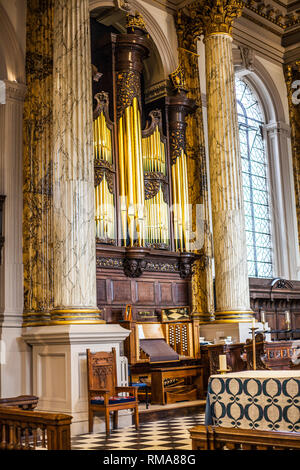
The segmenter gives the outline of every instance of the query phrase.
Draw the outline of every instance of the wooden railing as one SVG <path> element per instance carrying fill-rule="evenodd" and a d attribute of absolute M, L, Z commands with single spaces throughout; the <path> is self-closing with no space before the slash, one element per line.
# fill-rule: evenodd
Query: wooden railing
<path fill-rule="evenodd" d="M 0 450 L 65 450 L 71 450 L 70 431 L 70 427 L 72 418 L 71 415 L 33 411 L 22 410 L 15 408 L 4 406 L 0 406 Z"/>
<path fill-rule="evenodd" d="M 5 398 L 1 398 L 0 401 L 0 406 L 4 406 L 17 407 L 24 410 L 33 410 L 37 406 L 39 398 L 37 396 L 29 395 L 20 395 L 20 396 Z"/>
<path fill-rule="evenodd" d="M 266 431 L 251 430 L 232 428 L 227 428 L 198 425 L 190 430 L 193 450 L 279 450 L 300 450 L 300 433 L 292 432 Z"/>

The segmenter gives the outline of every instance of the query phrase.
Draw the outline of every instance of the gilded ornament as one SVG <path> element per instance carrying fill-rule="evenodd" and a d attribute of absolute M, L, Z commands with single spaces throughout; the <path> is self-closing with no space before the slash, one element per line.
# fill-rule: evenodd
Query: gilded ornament
<path fill-rule="evenodd" d="M 170 74 L 169 75 L 170 80 L 174 88 L 175 89 L 180 91 L 181 90 L 186 90 L 186 86 L 184 74 L 184 70 L 182 66 L 180 64 L 175 71 Z"/>
<path fill-rule="evenodd" d="M 117 87 L 118 91 L 117 100 L 117 120 L 123 115 L 126 108 L 132 105 L 133 99 L 136 98 L 138 99 L 140 110 L 141 108 L 141 82 L 140 73 L 136 71 L 129 71 L 125 72 L 117 72 Z"/>
<path fill-rule="evenodd" d="M 197 0 L 189 5 L 188 5 L 187 10 L 190 17 L 189 21 L 192 26 L 192 30 L 194 37 L 198 37 L 203 34 L 207 36 L 218 33 L 223 33 L 231 35 L 234 20 L 240 16 L 241 16 L 244 5 L 243 0 Z"/>
<path fill-rule="evenodd" d="M 147 32 L 147 30 L 144 19 L 140 13 L 136 11 L 134 15 L 130 13 L 126 15 L 126 25 L 127 31 L 130 30 L 133 32 L 137 29 Z"/>
<path fill-rule="evenodd" d="M 178 124 L 177 128 L 171 130 L 170 135 L 169 133 L 170 153 L 171 163 L 172 165 L 176 163 L 177 158 L 181 156 L 183 151 L 184 154 L 185 152 L 185 132 L 186 124 L 184 123 L 178 123 Z"/>

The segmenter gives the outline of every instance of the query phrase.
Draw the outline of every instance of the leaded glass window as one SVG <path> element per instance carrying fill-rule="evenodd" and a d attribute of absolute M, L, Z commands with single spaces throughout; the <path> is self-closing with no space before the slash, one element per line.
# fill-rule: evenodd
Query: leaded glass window
<path fill-rule="evenodd" d="M 242 179 L 244 198 L 245 220 L 247 248 L 248 271 L 249 277 L 263 277 L 267 278 L 273 276 L 272 248 L 271 225 L 271 216 L 269 202 L 269 193 L 267 161 L 265 148 L 262 131 L 264 121 L 261 107 L 255 95 L 250 87 L 242 80 L 236 78 L 236 90 L 239 130 L 241 158 L 242 162 Z"/>

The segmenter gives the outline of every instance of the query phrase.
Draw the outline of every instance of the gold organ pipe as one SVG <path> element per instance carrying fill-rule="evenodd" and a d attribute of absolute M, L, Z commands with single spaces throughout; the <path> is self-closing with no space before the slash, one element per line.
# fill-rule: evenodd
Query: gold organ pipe
<path fill-rule="evenodd" d="M 120 210 L 121 208 L 121 219 L 122 233 L 122 237 L 124 241 L 124 244 L 126 244 L 127 232 L 127 205 L 125 201 L 126 192 L 125 191 L 125 177 L 124 151 L 123 128 L 123 117 L 121 117 L 119 121 L 118 135 L 119 149 L 119 172 L 120 176 L 119 187 L 121 203 Z"/>
<path fill-rule="evenodd" d="M 124 112 L 124 116 L 119 119 L 119 129 L 118 133 L 119 139 L 120 163 L 120 195 L 127 197 L 126 207 L 127 213 L 127 221 L 124 216 L 125 208 L 123 207 L 122 223 L 124 238 L 126 238 L 127 228 L 128 227 L 129 240 L 130 246 L 133 246 L 135 241 L 135 228 L 137 233 L 137 241 L 139 246 L 143 246 L 144 240 L 144 188 L 143 165 L 143 151 L 141 133 L 140 113 L 137 98 L 133 98 L 132 105 L 127 107 Z"/>
<path fill-rule="evenodd" d="M 190 222 L 189 217 L 188 194 L 187 167 L 186 156 L 182 149 L 181 155 L 177 157 L 176 161 L 172 166 L 173 202 L 174 204 L 174 232 L 176 249 L 187 250 L 189 249 L 189 240 Z"/>
<path fill-rule="evenodd" d="M 111 207 L 114 207 L 114 196 L 109 191 L 105 174 L 102 181 L 95 189 L 95 208 L 96 230 L 96 236 L 101 239 L 114 238 L 114 233 L 115 229 L 114 224 L 114 211 L 111 211 Z M 111 131 L 107 126 L 103 111 L 93 123 L 94 138 L 95 160 L 105 160 L 112 163 L 112 135 Z"/>
<path fill-rule="evenodd" d="M 145 200 L 145 222 L 146 238 L 148 243 L 168 243 L 169 239 L 168 230 L 168 204 L 164 203 L 162 188 L 160 188 L 157 194 L 151 199 Z M 158 126 L 156 126 L 154 132 L 149 136 L 142 139 L 143 168 L 144 172 L 161 172 L 165 175 L 165 144 L 161 140 L 160 132 Z"/>

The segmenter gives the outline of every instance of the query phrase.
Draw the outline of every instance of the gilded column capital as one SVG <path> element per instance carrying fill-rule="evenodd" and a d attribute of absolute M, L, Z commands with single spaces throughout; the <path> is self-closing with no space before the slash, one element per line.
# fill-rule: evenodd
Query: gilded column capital
<path fill-rule="evenodd" d="M 201 33 L 206 37 L 215 34 L 221 33 L 231 35 L 234 20 L 240 16 L 241 16 L 244 5 L 243 0 L 197 0 L 189 6 L 189 11 L 193 25 L 193 29 L 198 37 Z"/>

